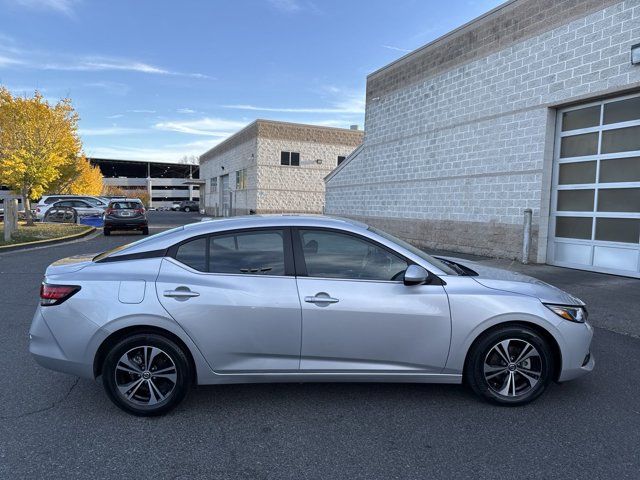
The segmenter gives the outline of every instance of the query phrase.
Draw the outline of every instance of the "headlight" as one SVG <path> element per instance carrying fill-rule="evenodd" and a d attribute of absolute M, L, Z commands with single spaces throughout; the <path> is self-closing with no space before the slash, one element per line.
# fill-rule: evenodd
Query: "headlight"
<path fill-rule="evenodd" d="M 587 318 L 587 313 L 586 308 L 579 306 L 565 306 L 561 305 L 545 304 L 545 306 L 558 315 L 563 318 L 567 320 L 579 323 L 584 323 Z"/>

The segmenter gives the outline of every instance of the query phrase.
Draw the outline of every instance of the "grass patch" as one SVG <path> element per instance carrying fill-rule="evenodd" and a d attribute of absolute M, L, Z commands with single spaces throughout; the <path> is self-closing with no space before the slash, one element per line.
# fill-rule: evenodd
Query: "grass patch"
<path fill-rule="evenodd" d="M 18 244 L 58 238 L 89 231 L 91 227 L 84 225 L 56 223 L 37 223 L 33 226 L 26 226 L 25 222 L 19 222 L 17 231 L 12 235 L 12 241 L 8 243 L 4 241 L 4 223 L 0 223 L 0 246 Z"/>

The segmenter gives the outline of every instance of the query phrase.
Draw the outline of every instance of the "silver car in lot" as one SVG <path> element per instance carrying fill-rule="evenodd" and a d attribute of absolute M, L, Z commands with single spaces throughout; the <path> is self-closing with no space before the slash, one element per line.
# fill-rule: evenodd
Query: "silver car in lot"
<path fill-rule="evenodd" d="M 521 405 L 538 397 L 552 381 L 571 380 L 592 370 L 595 362 L 589 351 L 593 332 L 584 303 L 559 289 L 529 277 L 453 259 L 435 258 L 384 232 L 353 221 L 328 217 L 291 215 L 238 217 L 190 224 L 99 254 L 62 259 L 48 266 L 41 289 L 41 299 L 30 330 L 30 351 L 38 362 L 47 368 L 101 381 L 114 404 L 135 415 L 157 415 L 169 411 L 183 399 L 191 385 L 266 382 L 409 382 L 466 384 L 481 397 L 501 405 Z"/>

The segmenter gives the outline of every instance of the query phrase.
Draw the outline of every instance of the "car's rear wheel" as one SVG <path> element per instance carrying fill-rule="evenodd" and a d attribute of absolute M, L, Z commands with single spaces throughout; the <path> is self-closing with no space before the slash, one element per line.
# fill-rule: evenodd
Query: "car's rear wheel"
<path fill-rule="evenodd" d="M 103 232 L 105 236 L 109 236 L 111 234 L 111 230 L 108 228 L 104 227 L 103 230 Z"/>
<path fill-rule="evenodd" d="M 138 416 L 153 416 L 165 414 L 177 406 L 184 398 L 190 388 L 192 376 L 191 367 L 185 352 L 176 343 L 161 335 L 151 333 L 147 334 L 135 334 L 120 341 L 114 345 L 105 357 L 102 373 L 105 389 L 110 399 L 121 409 Z"/>
<path fill-rule="evenodd" d="M 554 357 L 547 340 L 533 329 L 523 326 L 506 326 L 493 330 L 479 338 L 471 348 L 465 370 L 465 378 L 470 387 L 480 396 L 493 403 L 511 406 L 522 405 L 532 401 L 542 394 L 552 379 L 554 368 Z"/>
<path fill-rule="evenodd" d="M 190 212 L 190 207 L 185 207 L 184 210 L 186 212 Z"/>
<path fill-rule="evenodd" d="M 147 227 L 143 227 L 142 230 L 142 234 L 144 235 L 148 235 L 149 233 L 149 228 Z"/>

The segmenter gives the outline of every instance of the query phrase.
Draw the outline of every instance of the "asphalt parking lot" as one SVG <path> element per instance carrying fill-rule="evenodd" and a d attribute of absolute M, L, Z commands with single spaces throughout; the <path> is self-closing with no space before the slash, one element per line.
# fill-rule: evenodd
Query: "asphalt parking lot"
<path fill-rule="evenodd" d="M 537 402 L 521 408 L 501 408 L 482 403 L 462 386 L 393 384 L 278 384 L 199 387 L 176 411 L 162 418 L 144 419 L 127 415 L 110 403 L 97 383 L 51 372 L 36 365 L 27 351 L 27 333 L 38 298 L 38 289 L 46 265 L 59 258 L 75 254 L 101 251 L 138 238 L 138 234 L 92 237 L 68 244 L 0 255 L 0 362 L 0 478 L 56 478 L 295 479 L 558 478 L 639 478 L 640 462 L 640 338 L 611 331 L 635 331 L 640 321 L 640 281 L 542 266 L 526 267 L 497 262 L 503 266 L 524 270 L 580 296 L 591 305 L 592 321 L 597 327 L 593 347 L 597 362 L 595 371 L 587 377 L 561 385 L 553 385 Z M 151 212 L 151 232 L 198 219 L 198 215 L 175 212 Z"/>

